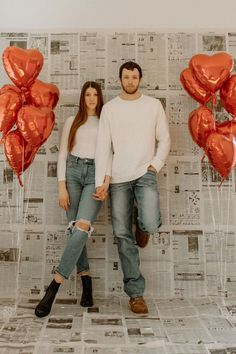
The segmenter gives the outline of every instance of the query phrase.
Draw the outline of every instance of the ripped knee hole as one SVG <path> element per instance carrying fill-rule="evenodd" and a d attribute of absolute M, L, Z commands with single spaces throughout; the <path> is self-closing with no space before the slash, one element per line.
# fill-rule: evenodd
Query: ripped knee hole
<path fill-rule="evenodd" d="M 86 231 L 89 231 L 91 227 L 91 223 L 89 221 L 85 220 L 78 220 L 77 222 L 76 220 L 75 227 L 78 229 Z"/>

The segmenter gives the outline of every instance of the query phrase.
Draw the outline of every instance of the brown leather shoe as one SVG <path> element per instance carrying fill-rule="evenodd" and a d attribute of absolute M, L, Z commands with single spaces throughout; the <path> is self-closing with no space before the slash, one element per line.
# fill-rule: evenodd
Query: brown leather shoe
<path fill-rule="evenodd" d="M 137 314 L 148 314 L 148 308 L 146 303 L 143 297 L 138 297 L 136 298 L 130 298 L 129 303 L 131 311 Z"/>
<path fill-rule="evenodd" d="M 149 241 L 150 235 L 149 233 L 141 230 L 138 226 L 137 221 L 136 224 L 135 236 L 137 244 L 140 248 L 142 248 L 146 247 Z"/>

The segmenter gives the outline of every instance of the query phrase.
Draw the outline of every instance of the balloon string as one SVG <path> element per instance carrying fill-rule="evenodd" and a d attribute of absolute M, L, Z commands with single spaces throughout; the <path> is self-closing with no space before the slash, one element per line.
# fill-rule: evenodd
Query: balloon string
<path fill-rule="evenodd" d="M 221 181 L 218 187 L 219 189 L 221 187 L 223 182 L 224 182 L 226 177 L 223 177 L 222 176 Z"/>
<path fill-rule="evenodd" d="M 22 159 L 21 170 L 17 175 L 20 186 L 23 187 L 22 178 L 21 180 L 21 175 L 23 172 L 24 162 L 25 146 L 23 143 L 22 155 Z"/>
<path fill-rule="evenodd" d="M 19 189 L 18 184 L 14 178 L 13 179 L 12 183 L 13 185 L 11 189 L 15 192 L 19 191 L 20 192 L 16 194 L 16 201 L 11 207 L 10 202 L 10 200 L 8 196 L 9 194 L 8 182 L 7 173 L 4 177 L 6 181 L 7 204 L 8 208 L 10 225 L 11 227 L 11 231 L 15 233 L 16 232 L 17 238 L 16 240 L 17 244 L 16 246 L 19 250 L 17 262 L 17 272 L 15 292 L 15 306 L 14 304 L 15 310 L 16 310 L 19 299 L 18 292 L 19 287 L 19 283 L 20 265 L 19 256 L 21 253 L 21 235 L 22 231 L 20 227 L 17 227 L 17 233 L 15 229 L 15 227 L 13 230 L 12 209 L 13 207 L 14 219 L 15 220 L 14 224 L 19 224 L 19 219 L 20 209 L 22 205 L 23 201 L 23 198 L 21 198 L 21 189 Z M 6 159 L 4 159 L 4 170 L 8 170 L 7 169 Z M 14 213 L 14 209 L 16 206 L 16 213 Z"/>
<path fill-rule="evenodd" d="M 30 172 L 29 177 L 29 181 L 27 181 L 28 192 L 26 197 L 25 198 L 27 202 L 24 210 L 25 213 L 23 223 L 25 225 L 27 213 L 28 213 L 29 203 L 29 198 L 31 190 L 33 177 L 33 169 L 31 169 Z"/>
<path fill-rule="evenodd" d="M 226 269 L 227 271 L 226 262 L 227 238 L 228 234 L 229 219 L 230 201 L 230 178 L 229 176 L 228 182 L 228 186 L 227 197 L 228 203 L 226 213 L 227 211 L 226 216 L 227 220 L 224 220 L 224 209 L 225 211 L 223 197 L 225 193 L 221 187 L 220 192 L 218 188 L 218 201 L 220 216 L 219 218 L 221 227 L 220 234 L 220 274 L 219 272 L 220 277 L 221 291 L 227 298 L 226 279 Z M 226 231 L 224 231 L 225 228 L 224 225 L 227 224 Z M 222 179 L 225 180 L 225 177 Z"/>
<path fill-rule="evenodd" d="M 221 177 L 221 181 L 216 191 L 217 195 L 217 199 L 218 205 L 217 209 L 219 213 L 218 220 L 219 220 L 218 227 L 218 238 L 216 234 L 216 244 L 220 247 L 216 247 L 216 254 L 218 249 L 219 254 L 217 254 L 218 267 L 219 271 L 219 277 L 220 287 L 221 293 L 225 291 L 225 284 L 224 277 L 225 277 L 223 269 L 223 265 L 224 259 L 223 260 L 224 254 L 224 235 L 223 226 L 224 222 L 223 217 L 223 206 L 222 185 L 226 178 L 225 176 Z M 216 96 L 214 93 L 213 102 L 213 106 L 214 115 L 216 112 Z"/>
<path fill-rule="evenodd" d="M 220 289 L 221 293 L 225 290 L 224 288 L 225 286 L 223 270 L 223 247 L 224 243 L 223 222 L 223 216 L 222 189 L 223 188 L 219 189 L 222 185 L 226 177 L 222 177 L 221 180 L 220 184 L 216 190 L 217 200 L 217 208 L 215 208 L 213 202 L 212 203 L 212 209 L 213 215 L 215 210 L 217 210 L 218 216 L 218 223 L 216 223 L 216 218 L 214 217 L 215 239 L 216 249 L 217 265 L 219 272 L 218 271 L 219 277 Z M 216 115 L 216 108 L 217 100 L 216 95 L 215 93 L 212 97 L 213 109 L 213 114 Z M 221 193 L 221 198 L 220 196 Z"/>
<path fill-rule="evenodd" d="M 206 154 L 204 153 L 201 159 L 201 164 L 203 162 L 206 156 Z"/>
<path fill-rule="evenodd" d="M 18 194 L 17 192 L 18 199 L 17 206 L 18 216 L 17 214 L 18 232 L 18 236 L 17 241 L 19 252 L 19 254 L 21 254 L 22 248 L 22 239 L 25 229 L 19 225 L 22 225 L 23 214 L 24 212 L 24 190 L 25 189 L 17 187 Z M 15 296 L 16 302 L 16 308 L 18 308 L 19 300 L 20 302 L 19 292 L 19 288 L 20 284 L 19 280 L 20 268 L 20 259 L 19 257 L 17 264 L 17 268 L 16 287 L 16 298 Z M 22 186 L 23 188 L 23 184 L 21 180 L 20 174 L 18 175 L 17 176 L 19 181 Z"/>
<path fill-rule="evenodd" d="M 222 191 L 223 190 L 218 188 L 217 191 L 217 209 L 219 213 L 218 217 L 219 223 L 218 227 L 219 233 L 217 241 L 219 245 L 216 250 L 218 249 L 219 251 L 219 262 L 218 260 L 219 272 L 220 289 L 221 291 L 223 290 L 222 273 L 222 244 L 223 238 L 222 233 L 223 235 L 222 220 L 222 201 L 220 197 Z M 226 177 L 222 178 L 223 179 Z M 222 185 L 222 180 L 221 183 Z"/>
<path fill-rule="evenodd" d="M 212 167 L 211 167 L 209 162 L 207 162 L 208 170 L 207 168 L 208 175 L 207 173 L 208 189 L 209 194 L 212 218 L 214 234 L 213 235 L 213 241 L 215 245 L 215 249 L 217 264 L 217 268 L 218 270 L 216 274 L 216 280 L 218 285 L 217 273 L 218 274 L 220 275 L 221 271 L 220 267 L 219 240 L 219 224 L 218 226 L 216 220 L 218 209 L 217 211 L 217 207 L 215 207 L 215 202 L 213 196 L 213 187 L 214 189 L 216 188 L 209 183 L 211 183 L 210 178 L 211 180 L 211 171 Z M 219 191 L 220 190 L 217 190 L 217 195 Z"/>
<path fill-rule="evenodd" d="M 226 285 L 227 266 L 226 259 L 227 258 L 226 256 L 228 240 L 229 228 L 230 210 L 231 192 L 231 187 L 232 189 L 231 183 L 229 183 L 228 188 L 228 198 L 227 215 L 226 231 L 225 244 L 225 251 L 224 268 L 224 278 L 225 294 L 226 298 L 228 295 Z"/>
<path fill-rule="evenodd" d="M 12 228 L 13 223 L 12 222 L 12 217 L 11 213 L 10 200 L 8 196 L 9 194 L 8 182 L 7 173 L 5 177 L 4 177 L 6 180 L 6 186 L 7 192 L 6 190 L 7 196 L 7 202 L 9 215 L 11 228 Z M 6 160 L 5 158 L 4 160 L 4 170 L 6 170 L 7 169 Z"/>
<path fill-rule="evenodd" d="M 21 226 L 23 218 L 24 212 L 24 188 L 17 188 L 18 192 L 17 197 L 18 197 L 17 208 L 18 215 L 17 216 L 17 223 Z M 18 307 L 19 299 L 19 284 L 20 264 L 20 260 L 18 260 L 17 265 L 17 275 L 18 273 L 16 280 L 16 298 L 15 296 L 16 302 L 16 308 Z M 22 242 L 22 236 L 25 230 L 25 228 L 20 228 L 20 226 L 18 228 L 18 241 L 17 239 L 18 244 L 19 254 L 21 254 Z M 22 163 L 21 170 L 17 175 L 18 180 L 21 187 L 23 187 L 21 176 L 23 170 L 24 162 L 24 148 L 23 146 L 22 153 Z"/>

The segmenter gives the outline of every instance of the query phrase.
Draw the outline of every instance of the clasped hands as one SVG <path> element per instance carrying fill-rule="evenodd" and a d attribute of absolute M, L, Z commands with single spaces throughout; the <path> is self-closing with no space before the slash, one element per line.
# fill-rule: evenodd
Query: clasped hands
<path fill-rule="evenodd" d="M 93 199 L 103 201 L 107 198 L 108 194 L 108 192 L 103 189 L 101 185 L 100 187 L 98 187 L 97 186 L 96 191 L 97 192 L 93 193 Z"/>
<path fill-rule="evenodd" d="M 93 193 L 93 198 L 96 200 L 104 201 L 107 197 L 108 195 L 108 191 L 110 179 L 110 176 L 106 176 L 104 180 L 104 182 L 101 186 L 97 187 L 95 193 Z"/>

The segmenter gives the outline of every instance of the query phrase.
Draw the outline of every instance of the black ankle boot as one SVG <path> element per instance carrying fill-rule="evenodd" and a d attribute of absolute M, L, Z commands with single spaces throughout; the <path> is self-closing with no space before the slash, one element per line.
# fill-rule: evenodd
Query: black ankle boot
<path fill-rule="evenodd" d="M 60 283 L 58 283 L 54 280 L 53 280 L 48 287 L 44 296 L 35 309 L 35 315 L 38 317 L 44 317 L 48 315 L 50 313 L 52 305 L 58 290 L 60 285 Z"/>
<path fill-rule="evenodd" d="M 92 286 L 92 279 L 90 276 L 86 275 L 82 276 L 81 277 L 83 290 L 82 288 L 82 294 L 81 298 L 80 305 L 84 307 L 89 307 L 93 306 Z"/>

